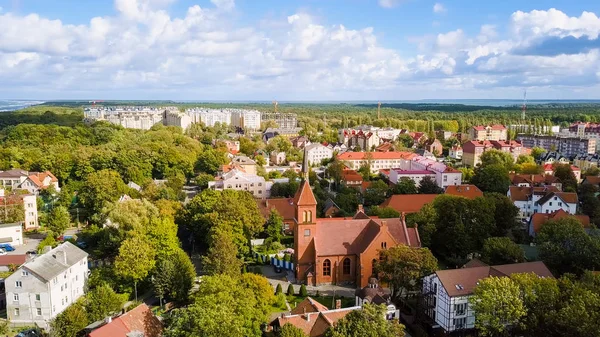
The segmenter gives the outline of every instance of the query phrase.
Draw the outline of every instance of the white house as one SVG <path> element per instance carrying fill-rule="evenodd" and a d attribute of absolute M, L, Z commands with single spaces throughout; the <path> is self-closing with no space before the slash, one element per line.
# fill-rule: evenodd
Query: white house
<path fill-rule="evenodd" d="M 319 165 L 325 159 L 332 159 L 334 151 L 330 148 L 319 143 L 313 143 L 305 147 L 305 155 L 307 156 L 308 164 L 312 166 L 313 165 Z"/>
<path fill-rule="evenodd" d="M 217 190 L 221 190 L 230 189 L 250 192 L 255 198 L 262 199 L 268 198 L 269 190 L 267 188 L 267 184 L 264 177 L 253 174 L 245 173 L 236 169 L 234 169 L 222 175 L 221 180 L 218 180 L 209 182 L 208 187 Z"/>
<path fill-rule="evenodd" d="M 50 171 L 40 172 L 30 172 L 19 169 L 14 169 L 6 171 L 0 171 L 0 188 L 7 189 L 21 189 L 26 190 L 30 193 L 34 194 L 38 194 L 40 190 L 53 186 L 56 191 L 60 191 L 58 180 Z"/>
<path fill-rule="evenodd" d="M 473 329 L 475 325 L 475 314 L 468 302 L 479 281 L 490 276 L 503 277 L 508 277 L 516 273 L 534 273 L 540 277 L 554 277 L 542 261 L 505 265 L 489 266 L 478 260 L 472 260 L 460 269 L 439 270 L 423 279 L 423 291 L 426 313 L 435 323 L 447 333 L 463 330 Z"/>
<path fill-rule="evenodd" d="M 7 315 L 11 323 L 18 325 L 37 325 L 47 329 L 49 321 L 62 312 L 84 294 L 85 283 L 89 273 L 87 260 L 88 254 L 69 242 L 65 242 L 57 247 L 24 263 L 16 272 L 6 278 L 5 282 L 7 303 Z"/>
<path fill-rule="evenodd" d="M 400 179 L 404 177 L 407 177 L 419 184 L 422 179 L 426 177 L 430 177 L 436 181 L 437 185 L 445 189 L 447 186 L 460 185 L 462 184 L 462 173 L 459 171 L 439 162 L 420 156 L 414 156 L 409 160 L 402 160 L 390 170 L 389 177 L 389 181 L 394 184 L 397 184 Z"/>
<path fill-rule="evenodd" d="M 449 151 L 449 157 L 455 159 L 459 160 L 462 159 L 463 154 L 463 150 L 461 146 L 460 145 L 456 145 L 456 146 L 451 147 Z"/>
<path fill-rule="evenodd" d="M 561 192 L 554 186 L 534 187 L 528 187 L 510 186 L 507 195 L 513 202 L 516 207 L 519 208 L 519 219 L 525 222 L 529 222 L 531 216 L 536 213 L 543 213 L 548 214 L 561 209 L 570 214 L 576 214 L 578 201 L 577 193 Z"/>
<path fill-rule="evenodd" d="M 7 243 L 16 246 L 23 244 L 23 225 L 19 222 L 17 223 L 4 223 L 0 224 L 0 243 Z"/>

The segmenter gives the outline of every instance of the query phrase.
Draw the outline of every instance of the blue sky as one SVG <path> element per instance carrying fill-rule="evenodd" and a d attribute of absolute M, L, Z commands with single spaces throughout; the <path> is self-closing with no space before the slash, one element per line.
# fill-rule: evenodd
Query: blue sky
<path fill-rule="evenodd" d="M 0 31 L 0 98 L 61 99 L 142 99 L 231 100 L 385 100 L 472 98 L 518 98 L 526 87 L 531 98 L 598 99 L 600 76 L 600 1 L 493 1 L 456 0 L 450 1 L 398 0 L 55 0 L 0 0 L 0 27 L 9 27 Z"/>

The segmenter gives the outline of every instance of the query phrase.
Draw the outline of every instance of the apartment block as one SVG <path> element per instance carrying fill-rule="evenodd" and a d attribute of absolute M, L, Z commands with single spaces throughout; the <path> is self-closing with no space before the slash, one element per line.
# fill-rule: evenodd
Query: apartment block
<path fill-rule="evenodd" d="M 524 146 L 528 148 L 539 147 L 544 149 L 547 151 L 556 151 L 568 157 L 575 156 L 581 154 L 591 154 L 595 153 L 596 147 L 596 138 L 569 137 L 534 135 L 525 135 L 521 134 L 516 137 L 522 144 Z"/>

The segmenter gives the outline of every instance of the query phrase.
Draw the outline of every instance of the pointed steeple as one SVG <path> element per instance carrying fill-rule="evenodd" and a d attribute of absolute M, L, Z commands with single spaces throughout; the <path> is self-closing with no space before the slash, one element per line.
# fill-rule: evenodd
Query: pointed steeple
<path fill-rule="evenodd" d="M 317 203 L 312 190 L 309 184 L 309 169 L 307 153 L 306 148 L 304 150 L 304 154 L 302 170 L 302 181 L 299 188 L 294 197 L 294 201 L 295 205 L 299 206 L 306 205 L 316 205 Z"/>
<path fill-rule="evenodd" d="M 304 149 L 303 159 L 302 174 L 302 179 L 305 180 L 309 180 L 309 169 L 307 151 L 306 146 Z"/>

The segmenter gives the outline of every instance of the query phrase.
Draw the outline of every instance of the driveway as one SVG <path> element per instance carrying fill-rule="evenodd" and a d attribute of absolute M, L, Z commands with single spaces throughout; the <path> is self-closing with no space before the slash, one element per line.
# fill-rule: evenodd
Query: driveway
<path fill-rule="evenodd" d="M 31 250 L 36 251 L 38 246 L 42 239 L 35 237 L 24 236 L 24 244 L 18 246 L 14 246 L 15 250 L 10 252 L 7 252 L 8 255 L 21 255 L 26 254 L 26 252 Z"/>

